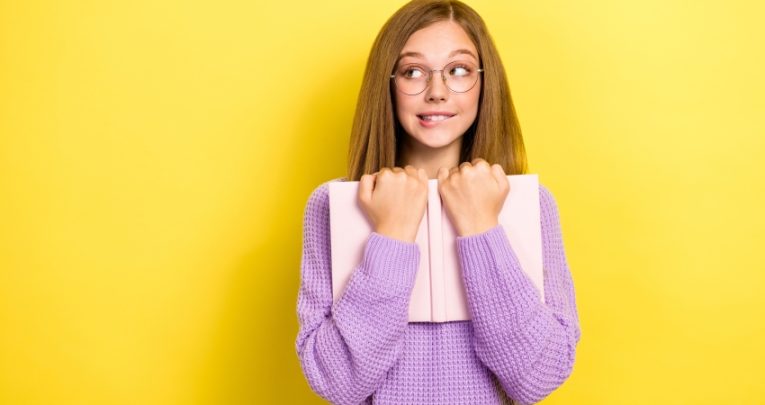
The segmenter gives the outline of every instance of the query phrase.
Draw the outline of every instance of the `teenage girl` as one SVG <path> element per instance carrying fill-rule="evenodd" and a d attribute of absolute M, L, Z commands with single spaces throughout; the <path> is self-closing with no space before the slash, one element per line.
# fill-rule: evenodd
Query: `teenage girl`
<path fill-rule="evenodd" d="M 371 49 L 360 93 L 351 135 L 348 176 L 339 180 L 359 181 L 358 201 L 373 226 L 361 259 L 340 299 L 333 306 L 327 181 L 314 190 L 305 207 L 301 278 L 297 307 L 300 326 L 295 346 L 308 384 L 319 395 L 335 404 L 466 404 L 535 403 L 546 397 L 566 380 L 572 371 L 580 331 L 572 278 L 566 261 L 556 203 L 550 191 L 540 184 L 539 189 L 543 253 L 544 301 L 521 267 L 497 218 L 510 189 L 506 174 L 525 174 L 525 152 L 503 65 L 483 20 L 474 10 L 459 1 L 415 0 L 403 6 L 384 24 Z M 409 301 L 420 259 L 415 237 L 426 208 L 428 179 L 438 179 L 438 188 L 447 214 L 458 233 L 456 244 L 471 320 L 443 323 L 408 323 Z"/>

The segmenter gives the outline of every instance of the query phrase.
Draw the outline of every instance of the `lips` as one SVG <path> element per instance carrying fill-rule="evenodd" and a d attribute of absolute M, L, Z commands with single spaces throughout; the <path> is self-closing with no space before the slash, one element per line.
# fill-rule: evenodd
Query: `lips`
<path fill-rule="evenodd" d="M 452 117 L 456 115 L 451 113 L 441 112 L 427 112 L 429 113 L 417 114 L 419 121 L 420 126 L 424 128 L 434 128 L 438 126 L 447 121 Z"/>
<path fill-rule="evenodd" d="M 437 122 L 445 120 L 449 118 L 450 118 L 450 116 L 440 115 L 430 115 L 426 116 L 418 116 L 421 120 L 433 122 Z"/>
<path fill-rule="evenodd" d="M 426 112 L 421 114 L 417 114 L 418 118 L 423 121 L 428 122 L 438 122 L 443 121 L 454 116 L 455 114 L 447 112 L 435 111 L 431 112 Z"/>

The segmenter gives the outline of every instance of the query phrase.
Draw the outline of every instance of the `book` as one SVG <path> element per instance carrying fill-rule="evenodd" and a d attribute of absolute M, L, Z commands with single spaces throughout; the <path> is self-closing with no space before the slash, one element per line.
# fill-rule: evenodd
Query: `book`
<path fill-rule="evenodd" d="M 427 207 L 417 233 L 415 240 L 420 252 L 420 261 L 411 295 L 409 310 L 409 322 L 444 322 L 470 319 L 457 249 L 457 234 L 442 205 L 437 179 L 429 179 Z M 359 181 L 329 182 L 331 255 L 333 299 L 337 301 L 342 294 L 353 272 L 361 263 L 365 247 L 373 228 L 358 202 Z M 542 251 L 538 175 L 534 174 L 508 175 L 510 189 L 498 218 L 508 238 L 512 249 L 519 261 L 522 269 L 528 276 L 544 300 L 542 261 Z"/>

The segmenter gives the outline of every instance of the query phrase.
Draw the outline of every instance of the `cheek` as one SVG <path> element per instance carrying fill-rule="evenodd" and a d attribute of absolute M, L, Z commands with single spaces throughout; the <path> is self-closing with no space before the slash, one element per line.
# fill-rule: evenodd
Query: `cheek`
<path fill-rule="evenodd" d="M 474 110 L 477 115 L 478 113 L 478 105 L 480 101 L 481 97 L 481 93 L 482 92 L 478 91 L 473 94 L 473 112 Z"/>
<path fill-rule="evenodd" d="M 477 84 L 477 88 L 475 88 L 476 91 L 470 93 L 471 97 L 471 103 L 473 110 L 477 112 L 480 98 L 481 94 L 482 86 L 481 80 L 479 78 L 479 83 Z"/>
<path fill-rule="evenodd" d="M 394 107 L 398 117 L 399 121 L 405 121 L 410 120 L 414 110 L 412 105 L 403 100 L 394 101 Z"/>
<path fill-rule="evenodd" d="M 397 98 L 395 101 L 395 106 L 396 104 L 397 111 L 405 111 L 407 107 L 407 104 L 406 99 Z"/>
<path fill-rule="evenodd" d="M 471 94 L 465 101 L 465 103 L 463 106 L 465 111 L 469 112 L 473 116 L 477 114 L 478 108 L 479 94 L 480 93 L 476 92 Z"/>

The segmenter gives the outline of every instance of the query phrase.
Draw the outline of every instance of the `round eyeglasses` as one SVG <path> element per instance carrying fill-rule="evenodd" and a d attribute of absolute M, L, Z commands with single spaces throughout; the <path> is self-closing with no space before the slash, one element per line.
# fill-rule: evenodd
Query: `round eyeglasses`
<path fill-rule="evenodd" d="M 395 85 L 399 90 L 408 95 L 416 95 L 422 93 L 428 86 L 434 72 L 440 71 L 444 83 L 449 90 L 456 93 L 463 93 L 468 91 L 474 87 L 478 80 L 479 74 L 484 71 L 471 62 L 459 61 L 455 61 L 448 64 L 442 69 L 431 69 L 420 64 L 408 64 L 400 66 L 390 77 L 394 80 Z"/>

